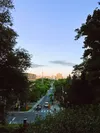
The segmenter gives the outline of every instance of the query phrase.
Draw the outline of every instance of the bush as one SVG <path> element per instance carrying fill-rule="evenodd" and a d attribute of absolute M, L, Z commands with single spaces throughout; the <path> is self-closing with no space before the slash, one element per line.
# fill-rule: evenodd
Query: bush
<path fill-rule="evenodd" d="M 100 133 L 100 105 L 88 105 L 84 106 L 76 106 L 69 108 L 66 109 L 54 115 L 48 115 L 45 120 L 38 119 L 35 123 L 29 124 L 28 128 L 25 131 L 24 128 L 22 126 L 16 125 L 11 125 L 3 127 L 1 128 L 0 126 L 0 133 Z M 1 131 L 1 129 L 2 129 L 4 130 Z M 5 132 L 2 132 L 3 131 Z"/>
<path fill-rule="evenodd" d="M 6 126 L 0 125 L 0 133 L 17 133 L 17 132 L 15 132 L 19 130 L 20 131 L 20 129 L 23 127 L 16 124 L 11 124 L 13 125 L 4 125 Z M 21 132 L 18 132 L 19 133 Z"/>
<path fill-rule="evenodd" d="M 62 133 L 60 132 L 67 133 L 99 133 L 100 131 L 100 115 L 99 117 L 100 111 L 100 107 L 96 105 L 95 106 L 91 105 L 87 106 L 85 106 L 81 107 L 77 106 L 72 109 L 70 108 L 58 113 L 54 116 L 49 116 L 44 120 L 41 121 L 41 123 L 30 124 L 29 128 L 27 129 L 26 133 Z"/>

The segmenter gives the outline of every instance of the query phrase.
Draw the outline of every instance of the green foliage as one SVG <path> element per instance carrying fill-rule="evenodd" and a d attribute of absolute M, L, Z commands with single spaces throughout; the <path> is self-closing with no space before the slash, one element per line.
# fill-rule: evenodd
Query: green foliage
<path fill-rule="evenodd" d="M 63 104 L 65 107 L 68 100 L 68 94 L 71 87 L 72 81 L 72 79 L 70 75 L 65 79 L 61 79 L 57 80 L 54 82 L 55 92 L 55 96 L 56 100 L 60 101 L 60 104 Z"/>
<path fill-rule="evenodd" d="M 46 94 L 48 89 L 50 89 L 51 80 L 47 79 L 44 78 L 42 83 L 42 79 L 37 79 L 36 81 L 32 82 L 31 83 L 30 87 L 29 100 L 32 102 L 36 101 L 44 95 Z"/>
<path fill-rule="evenodd" d="M 12 125 L 0 126 L 0 132 L 3 133 L 22 133 L 20 132 L 29 133 L 63 133 L 61 132 L 66 133 L 99 133 L 100 131 L 100 105 L 86 105 L 84 106 L 73 106 L 72 108 L 68 108 L 63 111 L 59 112 L 52 116 L 50 115 L 47 116 L 45 120 L 41 120 L 41 118 L 38 118 L 36 122 L 36 123 L 29 124 L 28 128 L 24 130 L 23 129 L 22 125 Z"/>
<path fill-rule="evenodd" d="M 82 56 L 83 62 L 80 64 L 75 66 L 74 69 L 73 73 L 79 80 L 76 79 L 78 83 L 73 85 L 72 93 L 74 94 L 74 92 L 77 93 L 77 96 L 80 97 L 79 100 L 80 102 L 81 97 L 84 97 L 84 104 L 85 102 L 85 96 L 88 95 L 88 98 L 91 99 L 91 103 L 99 103 L 100 101 L 100 9 L 96 8 L 93 12 L 93 13 L 91 16 L 90 14 L 88 15 L 85 23 L 81 25 L 81 27 L 80 28 L 75 30 L 77 33 L 76 37 L 75 38 L 77 41 L 80 37 L 84 37 L 84 47 L 83 45 L 84 50 L 83 57 Z M 81 96 L 79 90 L 75 92 L 76 89 L 79 88 L 79 86 L 80 86 L 80 91 L 83 92 L 84 89 L 84 92 Z M 84 85 L 83 80 L 87 80 L 87 85 L 86 83 L 84 87 Z M 82 79 L 82 76 L 84 72 L 84 79 Z M 77 85 L 81 83 L 81 85 L 80 85 Z M 92 94 L 92 98 L 90 98 L 91 96 Z"/>
<path fill-rule="evenodd" d="M 4 125 L 6 126 L 0 125 L 0 133 L 20 133 L 24 132 L 24 129 L 22 125 L 20 124 L 21 125 L 16 124 L 13 124 L 9 125 Z"/>

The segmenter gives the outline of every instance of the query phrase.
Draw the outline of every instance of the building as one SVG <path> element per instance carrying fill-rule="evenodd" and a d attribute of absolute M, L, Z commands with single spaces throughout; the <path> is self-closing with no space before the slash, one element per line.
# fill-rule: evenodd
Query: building
<path fill-rule="evenodd" d="M 51 76 L 44 76 L 44 78 L 52 79 L 51 78 Z"/>
<path fill-rule="evenodd" d="M 56 76 L 57 81 L 59 79 L 63 79 L 63 77 L 61 73 L 57 73 Z"/>
<path fill-rule="evenodd" d="M 32 81 L 36 80 L 36 75 L 31 73 L 26 73 L 26 75 L 27 75 L 29 80 Z"/>
<path fill-rule="evenodd" d="M 36 79 L 38 79 L 42 78 L 42 76 L 36 75 Z"/>

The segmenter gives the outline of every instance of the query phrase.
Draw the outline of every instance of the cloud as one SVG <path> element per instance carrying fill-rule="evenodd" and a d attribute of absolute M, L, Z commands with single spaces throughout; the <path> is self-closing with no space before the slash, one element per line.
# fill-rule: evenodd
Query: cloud
<path fill-rule="evenodd" d="M 32 69 L 33 68 L 43 67 L 44 65 L 37 64 L 33 63 L 32 65 Z"/>
<path fill-rule="evenodd" d="M 63 61 L 64 60 L 56 60 L 54 61 L 49 61 L 50 63 L 55 64 L 59 64 L 65 66 L 72 66 L 77 65 L 75 63 Z"/>

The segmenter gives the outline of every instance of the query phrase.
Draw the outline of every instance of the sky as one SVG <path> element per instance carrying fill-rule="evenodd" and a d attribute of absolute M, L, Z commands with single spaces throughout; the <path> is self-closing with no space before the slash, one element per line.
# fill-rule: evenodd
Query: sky
<path fill-rule="evenodd" d="M 16 32 L 17 32 L 19 36 L 17 39 L 17 47 L 20 47 L 25 49 L 29 51 L 29 52 L 32 56 L 32 67 L 27 71 L 33 73 L 34 73 L 38 75 L 42 75 L 42 70 L 44 75 L 54 75 L 58 73 L 63 73 L 61 74 L 65 77 L 72 72 L 73 68 L 74 65 L 78 64 L 83 60 L 79 59 L 82 57 L 83 51 L 82 47 L 83 45 L 83 38 L 76 41 L 74 40 L 76 33 L 75 34 L 75 29 L 80 27 L 82 23 L 85 23 L 87 15 L 92 13 L 94 9 L 98 6 L 97 2 L 99 1 L 95 0 L 45 0 L 13 0 L 14 2 L 15 8 L 12 13 L 13 20 L 14 26 L 13 26 Z"/>

